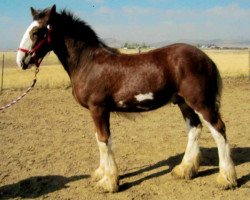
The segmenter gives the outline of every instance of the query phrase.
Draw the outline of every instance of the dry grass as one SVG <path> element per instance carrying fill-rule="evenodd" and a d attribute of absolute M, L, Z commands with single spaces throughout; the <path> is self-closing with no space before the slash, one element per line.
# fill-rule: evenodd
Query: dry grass
<path fill-rule="evenodd" d="M 61 87 L 65 88 L 69 86 L 70 85 L 70 81 L 68 75 L 60 65 L 48 65 L 40 67 L 40 71 L 38 75 L 38 81 L 36 87 L 47 89 L 45 88 L 61 88 Z M 31 85 L 34 75 L 34 69 L 28 70 L 23 71 L 23 70 L 16 68 L 8 68 L 5 70 L 4 81 L 4 88 L 7 89 L 21 89 L 26 88 L 30 85 Z"/>
<path fill-rule="evenodd" d="M 205 53 L 215 62 L 218 67 L 222 77 L 247 77 L 249 72 L 249 51 L 245 50 L 206 50 Z"/>
<path fill-rule="evenodd" d="M 70 85 L 70 81 L 68 75 L 60 64 L 57 58 L 54 53 L 50 54 L 44 58 L 43 62 L 40 68 L 40 71 L 38 75 L 38 81 L 36 87 L 41 88 L 64 88 L 69 86 Z M 34 75 L 34 69 L 28 70 L 20 70 L 22 69 L 16 67 L 15 58 L 17 53 L 13 52 L 4 52 L 5 56 L 5 60 L 4 81 L 4 89 L 15 89 L 13 90 L 27 88 L 32 82 Z"/>
<path fill-rule="evenodd" d="M 216 64 L 223 78 L 224 77 L 236 77 L 236 78 L 240 77 L 244 77 L 248 76 L 249 70 L 249 50 L 204 50 L 204 51 Z M 138 53 L 138 50 L 120 50 L 124 53 L 132 54 L 134 53 Z"/>
<path fill-rule="evenodd" d="M 16 52 L 0 52 L 0 57 L 1 64 L 2 66 L 2 61 L 3 55 L 2 57 L 3 53 L 5 57 L 5 67 L 8 68 L 16 68 L 17 64 L 16 66 Z M 48 54 L 46 57 L 45 57 L 43 61 L 43 65 L 54 65 L 59 64 L 59 62 L 55 54 L 53 53 Z"/>
<path fill-rule="evenodd" d="M 221 73 L 222 77 L 232 77 L 236 78 L 241 77 L 247 77 L 249 72 L 249 51 L 245 50 L 205 50 L 205 52 L 217 65 Z M 55 55 L 52 53 L 44 59 L 43 64 L 40 69 L 40 73 L 38 75 L 38 82 L 36 87 L 43 88 L 50 88 L 69 87 L 70 83 L 68 76 L 59 62 Z M 4 52 L 5 56 L 5 62 L 4 85 L 4 89 L 22 89 L 27 87 L 31 84 L 34 74 L 34 70 L 29 70 L 23 71 L 15 67 L 16 66 L 15 62 L 16 52 Z M 127 53 L 137 53 L 139 50 L 121 50 L 122 52 Z M 0 53 L 0 60 L 2 64 L 2 53 Z"/>

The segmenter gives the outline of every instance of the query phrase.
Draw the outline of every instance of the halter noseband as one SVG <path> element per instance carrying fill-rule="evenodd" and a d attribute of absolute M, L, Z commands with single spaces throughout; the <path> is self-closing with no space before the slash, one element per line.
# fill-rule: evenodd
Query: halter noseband
<path fill-rule="evenodd" d="M 48 45 L 52 44 L 51 43 L 51 29 L 49 25 L 48 26 L 48 31 L 46 37 L 43 38 L 34 48 L 30 50 L 22 48 L 18 48 L 18 51 L 21 51 L 29 55 L 31 55 L 31 57 L 32 57 L 34 61 L 36 66 L 39 67 L 41 63 L 43 58 L 39 61 L 39 58 L 36 57 L 38 51 L 39 53 L 39 51 L 43 46 L 47 44 Z"/>

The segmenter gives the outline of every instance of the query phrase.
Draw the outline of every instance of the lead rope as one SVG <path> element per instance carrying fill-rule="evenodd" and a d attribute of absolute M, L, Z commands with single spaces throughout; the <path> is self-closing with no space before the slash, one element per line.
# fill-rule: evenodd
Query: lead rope
<path fill-rule="evenodd" d="M 37 67 L 36 66 L 35 73 L 32 85 L 21 95 L 17 98 L 15 99 L 11 102 L 4 106 L 0 108 L 0 113 L 4 111 L 5 110 L 18 102 L 30 92 L 34 87 L 37 81 L 37 75 L 39 71 L 39 68 Z"/>

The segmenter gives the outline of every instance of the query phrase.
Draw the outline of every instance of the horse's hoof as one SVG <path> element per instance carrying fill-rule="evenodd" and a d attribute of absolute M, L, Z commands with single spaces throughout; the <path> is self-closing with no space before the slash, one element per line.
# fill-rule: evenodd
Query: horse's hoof
<path fill-rule="evenodd" d="M 98 169 L 96 169 L 92 176 L 92 180 L 95 182 L 99 181 L 100 180 L 104 177 L 104 168 L 100 166 Z"/>
<path fill-rule="evenodd" d="M 113 193 L 118 192 L 119 186 L 119 181 L 117 177 L 113 176 L 105 176 L 97 183 L 96 187 L 99 192 L 102 192 L 107 193 L 105 192 Z"/>
<path fill-rule="evenodd" d="M 174 168 L 171 173 L 173 177 L 180 179 L 184 179 L 189 180 L 193 178 L 197 173 L 197 172 L 193 166 L 191 165 L 189 165 L 182 163 L 180 164 L 175 167 Z"/>
<path fill-rule="evenodd" d="M 233 188 L 237 187 L 237 181 L 236 174 L 232 173 L 234 174 L 231 174 L 231 176 L 227 176 L 225 173 L 220 173 L 217 178 L 217 182 L 220 189 L 224 190 L 231 189 L 235 189 Z"/>

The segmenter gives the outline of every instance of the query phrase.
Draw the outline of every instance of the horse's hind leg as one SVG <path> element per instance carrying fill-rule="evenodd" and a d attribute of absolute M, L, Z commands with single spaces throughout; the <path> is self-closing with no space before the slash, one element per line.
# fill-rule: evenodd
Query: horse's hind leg
<path fill-rule="evenodd" d="M 117 192 L 118 190 L 119 183 L 117 166 L 114 157 L 113 153 L 111 149 L 111 141 L 110 136 L 109 121 L 110 113 L 103 108 L 101 107 L 96 107 L 96 106 L 90 108 L 91 114 L 95 124 L 97 132 L 96 137 L 100 153 L 100 165 L 98 169 L 94 172 L 93 179 L 98 182 L 96 186 L 105 192 Z"/>
<path fill-rule="evenodd" d="M 197 114 L 187 105 L 183 99 L 181 99 L 178 103 L 178 105 L 186 122 L 187 129 L 188 135 L 188 142 L 184 156 L 181 163 L 175 167 L 172 171 L 172 175 L 173 175 L 178 178 L 181 178 L 190 179 L 198 173 L 199 166 L 200 162 L 200 151 L 199 147 L 198 140 L 199 139 L 202 127 L 201 122 Z"/>
<path fill-rule="evenodd" d="M 204 121 L 210 130 L 214 139 L 215 139 L 218 148 L 219 160 L 219 167 L 220 171 L 218 177 L 217 176 L 217 181 L 219 185 L 222 189 L 227 189 L 232 188 L 237 186 L 237 180 L 236 173 L 233 161 L 232 161 L 230 153 L 230 149 L 226 136 L 226 132 L 224 122 L 223 122 L 219 113 L 218 109 L 214 109 L 206 107 L 207 108 L 200 109 L 196 111 L 198 112 L 200 117 L 204 119 Z"/>

